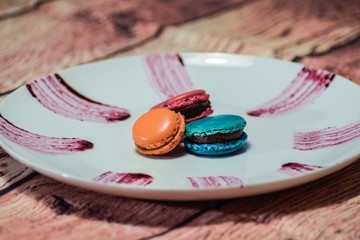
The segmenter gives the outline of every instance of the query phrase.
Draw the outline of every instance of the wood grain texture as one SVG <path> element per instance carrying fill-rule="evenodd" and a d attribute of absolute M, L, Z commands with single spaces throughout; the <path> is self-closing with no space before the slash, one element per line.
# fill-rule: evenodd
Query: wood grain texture
<path fill-rule="evenodd" d="M 181 51 L 212 51 L 238 53 L 292 60 L 308 55 L 323 54 L 333 49 L 347 44 L 360 36 L 360 7 L 355 7 L 358 1 L 313 1 L 309 0 L 300 1 L 259 0 L 261 1 L 253 1 L 235 9 L 222 14 L 205 18 L 175 27 L 167 28 L 160 38 L 134 50 L 129 54 L 147 52 L 176 50 Z"/>
<path fill-rule="evenodd" d="M 0 196 L 3 191 L 5 193 L 7 188 L 16 183 L 30 174 L 33 173 L 33 170 L 27 167 L 19 162 L 15 160 L 10 156 L 1 148 L 0 149 Z"/>
<path fill-rule="evenodd" d="M 300 62 L 306 65 L 310 65 L 319 68 L 323 68 L 345 77 L 360 85 L 360 38 L 353 42 L 349 44 L 344 47 L 336 49 L 324 55 L 307 56 L 302 58 Z M 358 52 L 359 54 L 353 54 Z"/>
<path fill-rule="evenodd" d="M 112 56 L 121 56 L 154 52 L 203 51 L 212 51 L 247 54 L 291 60 L 332 71 L 360 84 L 359 56 L 360 46 L 360 6 L 357 1 L 324 0 L 286 1 L 275 0 L 183 1 L 140 0 L 126 1 L 65 0 L 48 2 L 26 10 L 30 3 L 43 1 L 5 0 L 6 8 L 0 8 L 0 95 L 40 76 L 65 68 L 87 62 Z M 226 201 L 176 203 L 134 200 L 95 193 L 66 185 L 35 173 L 9 156 L 0 148 L 0 239 L 210 239 L 360 239 L 360 160 L 343 170 L 315 182 L 281 192 Z M 10 17 L 5 17 L 10 8 L 22 10 Z"/>
<path fill-rule="evenodd" d="M 0 20 L 6 19 L 12 17 L 27 13 L 28 12 L 38 7 L 43 3 L 51 0 L 4 0 L 0 1 Z"/>
<path fill-rule="evenodd" d="M 148 12 L 147 19 L 156 22 L 164 26 L 183 24 L 184 22 L 188 22 L 196 19 L 202 17 L 214 14 L 230 8 L 242 6 L 246 5 L 251 0 L 223 0 L 219 1 L 209 0 L 186 0 L 178 1 L 172 0 L 168 1 L 164 0 L 150 0 L 141 2 L 138 6 L 149 11 Z"/>
<path fill-rule="evenodd" d="M 119 49 L 138 44 L 138 43 L 154 36 L 159 28 L 158 24 L 146 21 L 140 18 L 132 9 L 137 6 L 132 2 L 126 2 L 118 3 L 107 1 L 103 4 L 86 8 L 77 6 L 82 2 L 64 1 L 55 1 L 41 6 L 30 13 L 21 16 L 0 21 L 0 33 L 2 40 L 0 47 L 0 92 L 5 92 L 22 84 L 26 81 L 31 81 L 44 75 L 68 67 L 103 57 Z"/>
<path fill-rule="evenodd" d="M 187 225 L 153 239 L 358 239 L 360 235 L 360 160 L 350 166 L 334 174 L 311 183 L 280 192 L 238 199 L 231 202 L 215 210 L 208 211 Z"/>
<path fill-rule="evenodd" d="M 153 0 L 144 2 L 140 0 L 124 1 L 101 1 L 89 0 L 75 1 L 65 0 L 63 1 L 52 1 L 41 5 L 29 13 L 0 21 L 0 34 L 1 38 L 0 51 L 0 93 L 6 92 L 19 86 L 25 82 L 31 81 L 47 74 L 82 63 L 104 58 L 115 53 L 140 45 L 156 36 L 164 25 L 182 22 L 197 18 L 203 15 L 207 15 L 242 2 L 244 0 L 231 0 L 223 1 L 219 4 L 212 4 L 208 1 L 197 1 L 193 3 L 197 8 L 193 11 L 185 11 L 190 1 L 178 1 L 165 2 Z"/>
<path fill-rule="evenodd" d="M 217 202 L 199 202 L 193 203 L 141 201 L 100 194 L 69 186 L 39 175 L 16 189 L 0 198 L 0 233 L 1 239 L 24 239 L 31 236 L 38 239 L 136 239 L 148 237 L 160 233 L 181 222 L 201 209 L 214 205 Z"/>

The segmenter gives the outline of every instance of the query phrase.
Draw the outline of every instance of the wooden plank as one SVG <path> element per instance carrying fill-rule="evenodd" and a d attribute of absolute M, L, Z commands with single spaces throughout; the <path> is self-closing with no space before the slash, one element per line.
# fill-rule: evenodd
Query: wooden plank
<path fill-rule="evenodd" d="M 10 239 L 35 237 L 39 239 L 80 238 L 93 238 L 97 236 L 112 239 L 131 239 L 156 237 L 162 239 L 259 239 L 285 239 L 294 238 L 323 239 L 336 237 L 341 238 L 356 239 L 360 231 L 359 210 L 359 161 L 347 169 L 316 182 L 316 185 L 307 185 L 278 193 L 235 200 L 223 207 L 208 211 L 202 210 L 212 206 L 213 202 L 199 203 L 163 203 L 133 200 L 93 193 L 65 185 L 42 176 L 37 176 L 0 198 L 0 238 Z M 355 53 L 359 48 L 359 10 L 355 0 L 344 3 L 339 1 L 321 2 L 314 6 L 314 1 L 288 1 L 262 0 L 248 2 L 237 9 L 188 24 L 167 28 L 160 38 L 125 54 L 167 51 L 218 51 L 251 54 L 292 60 L 300 58 L 302 63 L 332 70 L 359 83 L 359 61 Z M 6 44 L 0 43 L 0 89 L 6 91 L 34 78 L 62 68 L 105 57 L 141 44 L 156 36 L 162 25 L 176 24 L 193 19 L 196 14 L 212 14 L 216 8 L 212 5 L 211 11 L 189 12 L 185 10 L 190 1 L 181 4 L 183 10 L 181 14 L 176 13 L 174 6 L 167 2 L 160 9 L 169 13 L 162 15 L 154 10 L 158 5 L 151 1 L 142 2 L 134 1 L 115 7 L 104 1 L 64 1 L 44 4 L 33 13 L 0 21 L 0 36 L 12 36 L 3 38 Z M 6 157 L 8 166 L 13 166 L 5 178 L 10 179 L 26 167 Z M 121 13 L 118 25 L 123 35 L 118 37 L 110 17 L 115 13 Z M 199 211 L 204 211 L 201 215 L 177 230 L 176 226 L 198 215 Z M 137 20 L 135 28 L 129 27 L 134 11 Z M 5 189 L 20 180 L 20 174 L 6 185 Z M 100 31 L 106 36 L 96 36 L 93 43 L 87 40 Z M 77 27 L 64 27 L 62 21 L 69 21 Z M 221 5 L 221 9 L 234 6 L 235 2 L 229 1 L 229 5 Z M 41 31 L 33 31 L 32 25 L 36 23 Z M 133 31 L 136 37 L 123 37 Z M 5 65 L 7 77 L 2 76 Z M 58 33 L 51 30 L 59 26 Z M 103 22 L 97 27 L 99 18 Z M 44 25 L 48 20 L 50 28 Z M 341 7 L 343 11 L 333 11 Z M 24 46 L 29 46 L 25 53 Z M 6 84 L 9 79 L 14 82 Z M 15 36 L 19 41 L 14 43 Z M 197 6 L 205 6 L 205 2 Z M 322 192 L 326 188 L 329 192 Z"/>
<path fill-rule="evenodd" d="M 238 199 L 215 210 L 209 211 L 185 226 L 153 239 L 269 239 L 357 239 L 360 229 L 360 211 L 359 207 L 360 195 L 360 160 L 336 173 L 311 183 L 280 192 Z"/>
<path fill-rule="evenodd" d="M 101 194 L 69 186 L 39 175 L 4 196 L 0 197 L 0 224 L 1 228 L 0 239 L 22 239 L 26 238 L 47 239 L 136 239 L 150 237 L 180 223 L 201 209 L 211 206 L 218 202 L 190 202 L 186 203 L 176 202 L 146 201 L 136 200 Z"/>
<path fill-rule="evenodd" d="M 133 9 L 136 5 L 132 2 L 117 2 L 107 1 L 101 4 L 86 8 L 85 2 L 63 1 L 56 1 L 44 4 L 30 13 L 0 21 L 0 34 L 2 41 L 0 48 L 0 92 L 5 92 L 20 85 L 25 81 L 31 81 L 44 75 L 68 67 L 100 58 L 120 49 L 135 45 L 155 36 L 159 28 L 158 24 L 140 19 Z M 65 21 L 69 24 L 61 24 Z"/>
<path fill-rule="evenodd" d="M 0 20 L 6 19 L 12 17 L 26 13 L 36 8 L 42 4 L 43 3 L 50 0 L 4 0 L 0 1 Z"/>
<path fill-rule="evenodd" d="M 345 45 L 360 36 L 360 8 L 356 0 L 345 2 L 339 0 L 328 3 L 316 2 L 307 0 L 299 2 L 293 1 L 262 0 L 249 3 L 244 7 L 240 7 L 225 13 L 191 22 L 177 27 L 167 28 L 160 38 L 146 44 L 125 54 L 139 54 L 160 51 L 210 51 L 238 53 L 292 60 L 311 54 L 323 54 L 334 48 Z M 339 7 L 343 11 L 338 11 Z"/>
<path fill-rule="evenodd" d="M 314 66 L 314 67 L 326 69 L 340 75 L 345 77 L 360 85 L 360 37 L 357 40 L 349 44 L 344 47 L 336 49 L 332 51 L 325 55 L 311 56 L 304 57 L 300 62 L 306 65 Z"/>
<path fill-rule="evenodd" d="M 7 191 L 6 189 L 15 184 L 22 179 L 33 173 L 33 170 L 27 167 L 14 159 L 10 156 L 1 148 L 0 149 L 0 195 L 2 195 L 2 193 L 6 193 Z"/>
<path fill-rule="evenodd" d="M 217 4 L 210 4 L 204 0 L 195 2 L 188 0 L 179 2 L 173 1 L 168 3 L 158 0 L 153 0 L 144 2 L 140 0 L 126 1 L 104 1 L 86 0 L 78 1 L 66 0 L 62 1 L 52 1 L 42 5 L 30 12 L 14 18 L 10 18 L 0 21 L 0 34 L 1 38 L 0 51 L 0 93 L 6 92 L 22 84 L 33 80 L 49 73 L 83 63 L 104 58 L 115 53 L 140 45 L 157 36 L 163 25 L 182 22 L 201 17 L 240 3 L 245 0 L 227 0 Z M 191 1 L 196 6 L 196 10 L 184 11 Z"/>
<path fill-rule="evenodd" d="M 250 0 L 224 0 L 220 1 L 198 0 L 197 1 L 191 0 L 174 1 L 154 0 L 149 0 L 145 1 L 140 1 L 139 7 L 141 7 L 147 13 L 142 15 L 150 21 L 153 21 L 158 23 L 163 26 L 174 25 L 182 24 L 182 23 L 190 21 L 206 16 L 236 7 L 242 7 L 251 2 Z"/>

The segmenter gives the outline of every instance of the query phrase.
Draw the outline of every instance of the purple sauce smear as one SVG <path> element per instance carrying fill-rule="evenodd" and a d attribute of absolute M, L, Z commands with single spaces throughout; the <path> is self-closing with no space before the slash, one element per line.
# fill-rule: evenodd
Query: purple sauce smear
<path fill-rule="evenodd" d="M 179 54 L 152 54 L 144 57 L 144 64 L 147 74 L 149 82 L 161 99 L 167 99 L 179 95 L 179 94 L 193 90 L 193 84 L 184 66 L 183 60 L 181 58 Z"/>
<path fill-rule="evenodd" d="M 330 127 L 319 130 L 307 132 L 295 132 L 293 138 L 293 148 L 300 150 L 311 150 L 334 146 L 345 143 L 360 137 L 360 121 L 359 121 L 340 127 Z"/>
<path fill-rule="evenodd" d="M 303 164 L 301 163 L 292 162 L 288 162 L 290 163 L 283 164 L 279 170 L 279 172 L 292 176 L 298 175 L 299 174 L 314 171 L 312 170 L 323 168 L 320 166 Z"/>
<path fill-rule="evenodd" d="M 247 112 L 248 115 L 257 117 L 264 116 L 272 116 L 286 114 L 305 107 L 313 103 L 326 89 L 334 78 L 335 74 L 332 73 L 325 70 L 318 70 L 314 68 L 308 67 L 303 67 L 296 77 L 279 95 L 272 99 L 252 109 Z"/>
<path fill-rule="evenodd" d="M 109 171 L 106 172 L 94 178 L 93 181 L 102 183 L 107 184 L 107 183 L 124 184 L 129 184 L 134 185 L 145 186 L 149 184 L 153 181 L 153 177 L 149 175 L 142 173 L 120 173 Z"/>
<path fill-rule="evenodd" d="M 68 118 L 76 119 L 82 121 L 88 121 L 102 123 L 109 123 L 124 120 L 130 117 L 128 110 L 119 107 L 103 104 L 90 99 L 82 95 L 72 88 L 57 74 L 52 74 L 28 84 L 26 86 L 30 93 L 35 98 L 46 108 L 53 112 Z"/>
<path fill-rule="evenodd" d="M 76 138 L 62 138 L 45 136 L 33 133 L 26 130 L 20 128 L 14 125 L 6 119 L 0 114 L 0 134 L 2 135 L 11 141 L 20 145 L 38 152 L 55 155 L 62 154 L 66 154 L 83 151 L 89 150 L 93 148 L 93 143 L 82 139 Z"/>
<path fill-rule="evenodd" d="M 240 188 L 244 186 L 242 180 L 237 177 L 231 176 L 209 176 L 205 177 L 186 177 L 194 188 L 209 188 L 228 187 L 240 187 Z"/>

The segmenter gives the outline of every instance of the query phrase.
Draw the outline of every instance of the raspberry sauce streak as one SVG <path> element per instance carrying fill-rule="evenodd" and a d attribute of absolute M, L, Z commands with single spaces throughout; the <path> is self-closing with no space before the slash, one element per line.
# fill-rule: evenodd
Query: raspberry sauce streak
<path fill-rule="evenodd" d="M 186 177 L 194 188 L 210 188 L 229 187 L 238 187 L 240 188 L 244 186 L 242 180 L 237 177 L 231 176 L 209 176 L 205 177 Z"/>
<path fill-rule="evenodd" d="M 115 122 L 127 119 L 130 115 L 127 110 L 119 107 L 103 104 L 90 99 L 82 95 L 72 88 L 57 74 L 52 74 L 28 84 L 26 86 L 32 96 L 38 100 L 43 106 L 53 112 L 68 118 L 76 119 L 82 121 L 86 121 L 102 123 L 106 123 Z"/>
<path fill-rule="evenodd" d="M 360 137 L 360 119 L 359 121 L 340 127 L 330 127 L 323 129 L 314 131 L 304 132 L 295 132 L 293 136 L 293 148 L 300 150 L 311 150 L 334 146 L 345 143 Z"/>
<path fill-rule="evenodd" d="M 288 162 L 290 163 L 283 164 L 279 170 L 279 172 L 292 176 L 294 176 L 298 175 L 302 173 L 310 172 L 314 170 L 322 168 L 321 166 L 311 165 L 304 164 L 300 163 L 292 162 Z"/>
<path fill-rule="evenodd" d="M 279 95 L 272 99 L 252 109 L 247 112 L 248 115 L 257 117 L 264 116 L 273 116 L 286 114 L 297 110 L 305 107 L 313 103 L 326 89 L 334 78 L 335 74 L 329 72 L 325 70 L 318 70 L 314 68 L 308 67 L 303 67 L 301 71 L 298 73 L 296 78 L 291 81 L 291 82 Z"/>
<path fill-rule="evenodd" d="M 179 54 L 152 54 L 144 57 L 144 64 L 148 79 L 151 85 L 154 89 L 161 99 L 166 99 L 180 94 L 186 92 L 193 90 L 193 84 L 188 73 L 185 68 L 182 60 Z"/>
<path fill-rule="evenodd" d="M 33 133 L 26 130 L 20 128 L 14 125 L 6 119 L 0 114 L 0 134 L 2 135 L 11 141 L 20 145 L 38 152 L 55 155 L 64 154 L 89 150 L 93 148 L 93 143 L 82 139 L 76 138 L 62 138 L 45 136 Z"/>
<path fill-rule="evenodd" d="M 107 184 L 107 183 L 124 184 L 143 186 L 149 185 L 153 181 L 153 177 L 149 175 L 141 173 L 120 173 L 109 171 L 106 172 L 94 178 L 93 181 L 102 183 Z"/>

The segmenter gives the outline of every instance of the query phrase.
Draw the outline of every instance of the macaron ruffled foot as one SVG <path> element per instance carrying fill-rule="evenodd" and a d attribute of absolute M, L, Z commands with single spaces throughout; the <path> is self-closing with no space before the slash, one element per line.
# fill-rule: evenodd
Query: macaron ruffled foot
<path fill-rule="evenodd" d="M 189 151 L 200 155 L 222 155 L 231 153 L 241 149 L 246 143 L 248 136 L 243 130 L 246 125 L 245 119 L 237 115 L 223 114 L 225 115 L 218 115 L 205 118 L 186 124 L 184 144 Z"/>

